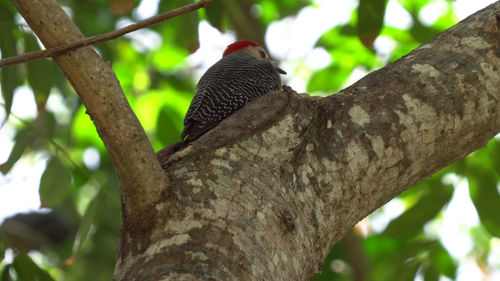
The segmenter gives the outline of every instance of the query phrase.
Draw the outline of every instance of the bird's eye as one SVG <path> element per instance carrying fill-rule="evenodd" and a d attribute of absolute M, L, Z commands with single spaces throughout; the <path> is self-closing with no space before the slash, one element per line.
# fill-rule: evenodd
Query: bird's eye
<path fill-rule="evenodd" d="M 260 50 L 259 53 L 262 58 L 262 59 L 266 59 L 266 53 L 264 51 Z"/>

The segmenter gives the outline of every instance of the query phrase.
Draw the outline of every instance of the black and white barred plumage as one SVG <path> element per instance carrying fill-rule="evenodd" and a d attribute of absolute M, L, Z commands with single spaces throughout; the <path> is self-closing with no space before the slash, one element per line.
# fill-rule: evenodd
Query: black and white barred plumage
<path fill-rule="evenodd" d="M 254 99 L 271 91 L 281 89 L 281 81 L 280 76 L 276 67 L 272 65 L 270 61 L 265 59 L 260 59 L 246 52 L 234 52 L 225 56 L 215 64 L 209 68 L 199 81 L 195 95 L 188 110 L 184 120 L 184 129 L 181 135 L 181 139 L 184 143 L 188 143 L 194 140 L 221 122 L 222 120 Z M 280 72 L 284 73 L 281 69 Z"/>

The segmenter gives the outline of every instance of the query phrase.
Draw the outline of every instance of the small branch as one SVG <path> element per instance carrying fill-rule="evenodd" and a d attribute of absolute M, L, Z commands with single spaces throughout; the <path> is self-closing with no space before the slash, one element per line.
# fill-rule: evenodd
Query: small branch
<path fill-rule="evenodd" d="M 124 224 L 133 228 L 140 235 L 154 223 L 154 209 L 150 207 L 158 200 L 159 196 L 168 186 L 168 179 L 161 167 L 144 131 L 132 110 L 109 63 L 105 63 L 92 47 L 86 46 L 54 57 L 53 59 L 73 87 L 85 106 L 87 113 L 93 121 L 111 159 L 119 184 L 123 204 L 122 212 Z M 60 46 L 67 42 L 78 41 L 85 38 L 81 32 L 55 0 L 10 0 L 47 49 Z"/>
<path fill-rule="evenodd" d="M 101 42 L 115 39 L 123 35 L 143 28 L 175 17 L 201 8 L 208 6 L 212 0 L 203 0 L 193 4 L 186 5 L 150 18 L 114 31 L 81 39 L 64 44 L 49 48 L 45 50 L 26 53 L 21 55 L 7 58 L 0 60 L 0 68 L 7 66 L 26 62 L 38 59 L 57 56 L 67 51 L 95 44 Z"/>

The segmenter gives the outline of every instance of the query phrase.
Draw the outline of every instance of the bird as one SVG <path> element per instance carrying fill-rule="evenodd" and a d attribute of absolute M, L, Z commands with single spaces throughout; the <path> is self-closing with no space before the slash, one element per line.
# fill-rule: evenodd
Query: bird
<path fill-rule="evenodd" d="M 52 210 L 46 212 L 35 211 L 26 213 L 19 213 L 14 216 L 7 218 L 0 226 L 0 234 L 7 247 L 14 249 L 17 252 L 25 253 L 32 250 L 38 249 L 55 248 L 76 235 L 76 230 L 74 226 L 70 224 L 66 217 L 62 213 Z"/>
<path fill-rule="evenodd" d="M 256 43 L 248 40 L 239 40 L 227 46 L 220 60 L 210 67 L 201 77 L 196 88 L 196 93 L 191 102 L 184 119 L 184 128 L 181 134 L 181 142 L 183 147 L 195 140 L 208 131 L 218 125 L 221 121 L 253 100 L 274 90 L 282 90 L 281 74 L 287 73 L 273 64 L 270 57 L 263 47 Z"/>

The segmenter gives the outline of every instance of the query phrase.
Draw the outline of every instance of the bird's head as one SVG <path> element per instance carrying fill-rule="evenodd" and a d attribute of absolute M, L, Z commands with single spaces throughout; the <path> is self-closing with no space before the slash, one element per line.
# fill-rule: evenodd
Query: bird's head
<path fill-rule="evenodd" d="M 224 57 L 232 53 L 239 52 L 244 52 L 249 54 L 253 56 L 259 60 L 263 60 L 272 62 L 274 66 L 275 63 L 271 61 L 270 57 L 263 47 L 256 43 L 248 40 L 239 40 L 227 46 L 223 54 L 223 58 Z M 286 72 L 279 67 L 275 66 L 277 71 L 282 74 L 286 74 Z"/>
<path fill-rule="evenodd" d="M 248 40 L 240 40 L 228 45 L 223 54 L 223 57 L 235 52 L 245 52 L 255 57 L 260 60 L 265 60 L 270 61 L 270 58 L 266 51 L 265 51 L 263 47 L 256 43 Z"/>

